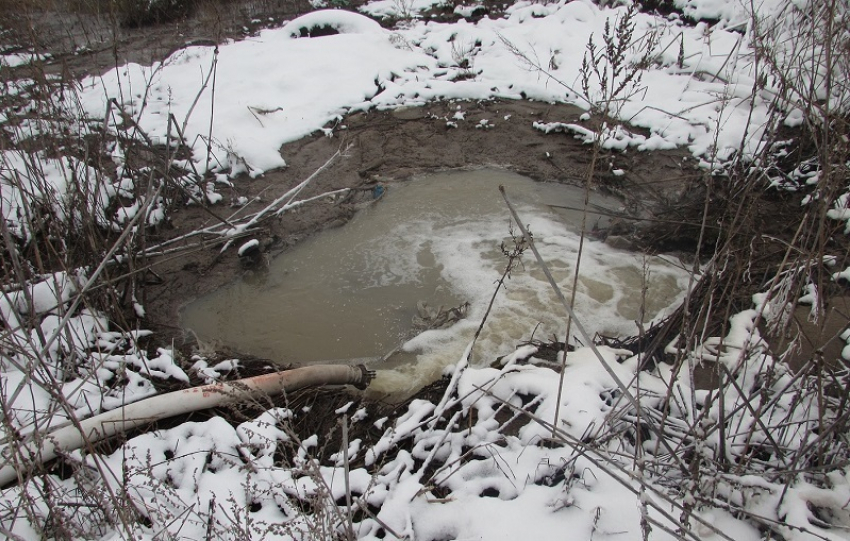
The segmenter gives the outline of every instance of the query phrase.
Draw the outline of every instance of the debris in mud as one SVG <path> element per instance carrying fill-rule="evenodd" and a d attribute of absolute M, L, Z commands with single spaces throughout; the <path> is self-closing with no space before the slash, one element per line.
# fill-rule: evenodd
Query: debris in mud
<path fill-rule="evenodd" d="M 413 318 L 413 324 L 414 328 L 419 330 L 430 329 L 438 329 L 448 327 L 456 323 L 467 316 L 470 305 L 466 302 L 458 306 L 447 308 L 443 306 L 434 307 L 423 301 L 418 301 L 416 306 L 417 312 Z"/>

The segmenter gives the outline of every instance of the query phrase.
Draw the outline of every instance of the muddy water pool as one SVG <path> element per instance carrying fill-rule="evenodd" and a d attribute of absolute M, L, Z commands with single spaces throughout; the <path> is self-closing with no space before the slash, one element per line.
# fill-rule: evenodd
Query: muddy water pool
<path fill-rule="evenodd" d="M 580 188 L 537 182 L 502 170 L 476 170 L 435 174 L 387 186 L 383 198 L 360 211 L 346 226 L 320 233 L 271 261 L 267 270 L 236 282 L 188 305 L 182 312 L 182 324 L 203 339 L 282 363 L 308 364 L 346 359 L 371 359 L 371 367 L 380 371 L 372 390 L 377 393 L 403 393 L 436 379 L 445 367 L 458 361 L 480 322 L 507 261 L 499 247 L 512 247 L 509 213 L 497 187 L 504 185 L 565 295 L 569 298 L 579 246 L 582 212 L 585 192 Z M 687 283 L 687 273 L 670 261 L 612 249 L 600 242 L 585 239 L 574 309 L 589 331 L 613 336 L 635 334 L 644 297 L 646 323 L 678 301 Z M 496 300 L 472 356 L 472 362 L 488 363 L 530 337 L 563 339 L 565 316 L 530 250 L 526 252 L 521 266 L 514 271 Z M 413 324 L 424 303 L 433 308 L 455 306 L 469 302 L 466 317 L 448 328 L 423 331 Z M 593 194 L 586 222 L 587 229 L 606 226 L 608 218 L 593 211 L 617 212 L 620 202 Z M 390 358 L 377 360 L 401 346 Z"/>

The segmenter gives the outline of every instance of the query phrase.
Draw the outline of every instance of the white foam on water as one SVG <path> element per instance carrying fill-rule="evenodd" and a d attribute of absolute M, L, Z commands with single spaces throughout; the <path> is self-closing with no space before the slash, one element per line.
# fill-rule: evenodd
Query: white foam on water
<path fill-rule="evenodd" d="M 471 309 L 467 320 L 449 329 L 428 331 L 409 341 L 403 349 L 416 356 L 415 363 L 408 357 L 390 372 L 381 373 L 373 386 L 376 391 L 397 389 L 409 385 L 414 388 L 438 376 L 446 366 L 458 361 L 481 320 L 507 262 L 500 249 L 501 241 L 511 248 L 512 242 L 508 234 L 508 212 L 494 184 L 482 184 L 482 197 L 492 197 L 502 203 L 494 214 L 447 223 L 406 224 L 407 235 L 431 238 L 433 252 L 442 269 L 442 275 L 458 295 L 470 302 Z M 644 286 L 646 290 L 643 323 L 648 325 L 652 320 L 662 316 L 682 299 L 689 275 L 676 264 L 664 259 L 612 249 L 603 243 L 585 238 L 574 310 L 590 335 L 623 336 L 637 334 Z M 519 267 L 513 271 L 498 295 L 472 355 L 471 363 L 486 364 L 512 351 L 518 344 L 531 338 L 563 340 L 567 315 L 531 251 L 527 250 Z M 518 213 L 529 226 L 541 255 L 566 298 L 571 299 L 573 275 L 578 258 L 580 239 L 575 223 L 567 224 L 541 200 L 517 192 L 518 186 L 506 189 L 513 200 L 523 200 Z M 571 334 L 578 337 L 578 330 L 573 326 Z"/>

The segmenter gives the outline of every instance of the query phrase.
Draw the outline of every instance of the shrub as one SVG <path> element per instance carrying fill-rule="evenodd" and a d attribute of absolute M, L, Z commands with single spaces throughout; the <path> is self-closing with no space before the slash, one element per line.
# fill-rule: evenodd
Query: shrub
<path fill-rule="evenodd" d="M 177 21 L 189 16 L 195 7 L 193 0 L 124 0 L 119 8 L 121 24 L 127 27 L 138 27 Z"/>

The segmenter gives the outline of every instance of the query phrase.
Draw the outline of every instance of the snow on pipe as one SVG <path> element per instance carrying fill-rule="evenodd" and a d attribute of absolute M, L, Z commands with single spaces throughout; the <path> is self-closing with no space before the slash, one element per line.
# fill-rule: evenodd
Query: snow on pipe
<path fill-rule="evenodd" d="M 48 462 L 60 455 L 100 441 L 122 432 L 165 418 L 246 400 L 260 396 L 269 396 L 313 386 L 350 384 L 363 390 L 376 375 L 363 365 L 315 365 L 228 382 L 224 382 L 186 389 L 151 397 L 84 420 L 75 425 L 64 426 L 22 445 L 18 450 L 16 460 L 7 455 L 6 463 L 0 470 L 0 488 L 19 479 L 18 469 Z"/>

